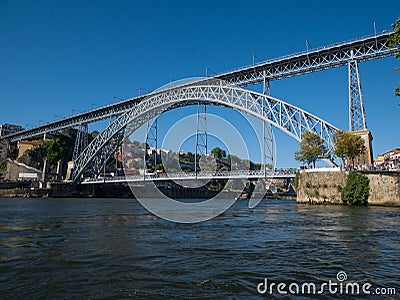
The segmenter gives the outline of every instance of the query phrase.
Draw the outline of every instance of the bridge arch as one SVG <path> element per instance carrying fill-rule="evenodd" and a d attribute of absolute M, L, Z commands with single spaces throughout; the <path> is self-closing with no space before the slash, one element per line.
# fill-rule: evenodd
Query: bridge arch
<path fill-rule="evenodd" d="M 178 107 L 196 104 L 200 102 L 208 104 L 227 107 L 247 113 L 267 122 L 279 129 L 298 141 L 301 141 L 303 132 L 310 131 L 316 133 L 323 139 L 327 147 L 327 155 L 333 154 L 334 145 L 333 136 L 338 129 L 329 123 L 302 109 L 275 98 L 218 81 L 213 80 L 208 82 L 203 80 L 185 85 L 157 91 L 114 120 L 106 129 L 97 136 L 78 157 L 74 163 L 74 168 L 71 179 L 76 182 L 91 162 L 97 159 L 97 164 L 113 153 L 120 142 L 115 137 L 122 131 L 126 129 L 132 132 L 149 120 L 165 111 Z"/>

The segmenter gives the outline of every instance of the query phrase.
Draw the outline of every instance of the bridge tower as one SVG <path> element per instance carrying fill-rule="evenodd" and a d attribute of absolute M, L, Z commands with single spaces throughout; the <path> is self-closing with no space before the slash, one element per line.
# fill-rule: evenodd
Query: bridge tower
<path fill-rule="evenodd" d="M 204 104 L 198 103 L 197 112 L 196 133 L 196 138 L 195 159 L 195 170 L 196 174 L 197 174 L 199 162 L 201 155 L 207 155 L 207 136 L 206 115 L 206 104 Z"/>
<path fill-rule="evenodd" d="M 370 132 L 367 127 L 364 104 L 361 86 L 360 76 L 358 66 L 357 60 L 353 58 L 348 62 L 349 90 L 349 129 L 352 133 L 360 136 L 364 141 L 365 146 L 366 150 L 365 154 L 361 156 L 356 159 L 358 165 L 371 165 L 373 161 L 372 142 L 372 136 Z M 351 56 L 353 57 L 353 50 L 351 50 Z"/>
<path fill-rule="evenodd" d="M 264 173 L 265 177 L 268 172 L 268 168 L 267 161 L 269 161 L 271 165 L 269 171 L 274 171 L 275 165 L 274 141 L 273 136 L 272 126 L 264 120 L 263 121 L 263 161 L 262 161 Z M 263 75 L 263 94 L 270 96 L 270 81 L 266 79 L 266 73 L 264 70 Z M 262 109 L 264 112 L 264 101 L 262 104 Z"/>
<path fill-rule="evenodd" d="M 75 161 L 76 159 L 83 150 L 87 147 L 88 143 L 88 124 L 86 123 L 82 124 L 77 128 L 77 133 L 75 143 L 72 160 Z"/>
<path fill-rule="evenodd" d="M 153 153 L 154 157 L 153 158 L 154 164 L 154 168 L 156 168 L 157 164 L 158 143 L 157 139 L 158 135 L 157 130 L 158 125 L 158 121 L 157 117 L 153 120 L 155 121 L 149 120 L 147 123 L 146 147 L 144 155 L 144 172 L 147 168 L 147 164 L 151 159 L 151 157 L 147 156 L 148 152 L 149 149 L 154 148 L 155 150 Z"/>

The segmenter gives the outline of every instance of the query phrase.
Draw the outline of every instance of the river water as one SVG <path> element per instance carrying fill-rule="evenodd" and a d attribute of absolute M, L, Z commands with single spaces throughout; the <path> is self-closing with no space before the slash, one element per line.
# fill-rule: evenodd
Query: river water
<path fill-rule="evenodd" d="M 0 290 L 2 299 L 18 298 L 23 299 L 47 298 L 58 299 L 88 298 L 92 299 L 105 298 L 119 299 L 124 298 L 157 299 L 182 298 L 207 299 L 246 299 L 279 296 L 276 288 L 272 294 L 259 295 L 256 287 L 267 278 L 267 282 L 299 283 L 312 282 L 318 284 L 336 279 L 337 272 L 347 272 L 347 282 L 372 283 L 371 292 L 377 287 L 395 288 L 398 296 L 384 296 L 389 299 L 399 297 L 400 280 L 400 208 L 378 207 L 316 206 L 298 204 L 294 201 L 282 200 L 264 200 L 254 209 L 248 209 L 248 201 L 240 200 L 225 213 L 209 221 L 196 224 L 179 224 L 163 220 L 144 210 L 136 200 L 128 199 L 0 199 Z M 325 298 L 340 298 L 337 294 L 328 293 L 323 292 Z"/>

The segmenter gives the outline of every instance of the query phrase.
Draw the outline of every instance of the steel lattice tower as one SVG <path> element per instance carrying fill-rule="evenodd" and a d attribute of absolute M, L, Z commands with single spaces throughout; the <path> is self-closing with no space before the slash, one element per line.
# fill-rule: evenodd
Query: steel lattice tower
<path fill-rule="evenodd" d="M 349 130 L 356 130 L 367 129 L 365 113 L 364 105 L 361 86 L 358 65 L 357 60 L 350 60 L 348 64 L 349 80 Z"/>
<path fill-rule="evenodd" d="M 145 170 L 147 166 L 147 162 L 151 160 L 149 156 L 147 161 L 146 159 L 146 155 L 148 151 L 148 149 L 154 148 L 155 150 L 153 154 L 154 154 L 154 169 L 156 168 L 157 162 L 157 151 L 158 147 L 157 138 L 157 128 L 158 120 L 156 117 L 154 121 L 150 120 L 148 121 L 147 126 L 146 147 L 144 155 L 144 164 Z"/>
<path fill-rule="evenodd" d="M 206 116 L 206 105 L 204 104 L 200 104 L 199 102 L 197 109 L 197 113 L 196 134 L 196 139 L 195 160 L 195 171 L 197 174 L 198 168 L 198 166 L 201 155 L 206 155 L 207 153 L 207 137 Z"/>
<path fill-rule="evenodd" d="M 267 162 L 268 158 L 271 163 L 271 169 L 273 169 L 269 171 L 273 171 L 275 165 L 274 140 L 272 126 L 264 120 L 263 121 L 263 162 L 262 160 L 263 166 L 264 176 L 266 176 L 267 172 Z M 263 94 L 266 95 L 270 96 L 270 81 L 265 78 L 267 77 L 264 77 L 263 84 Z M 263 106 L 263 110 L 264 112 L 264 108 Z M 265 71 L 264 74 L 265 76 Z"/>
<path fill-rule="evenodd" d="M 77 130 L 77 135 L 76 137 L 74 149 L 73 156 L 72 160 L 75 161 L 76 159 L 85 148 L 87 147 L 88 143 L 88 124 L 86 123 L 82 124 L 81 124 Z"/>

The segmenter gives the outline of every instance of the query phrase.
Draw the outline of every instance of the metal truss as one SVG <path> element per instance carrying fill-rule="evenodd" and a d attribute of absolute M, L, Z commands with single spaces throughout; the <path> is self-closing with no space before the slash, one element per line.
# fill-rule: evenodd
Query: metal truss
<path fill-rule="evenodd" d="M 365 113 L 362 91 L 361 86 L 360 77 L 358 68 L 358 64 L 356 60 L 352 60 L 348 62 L 349 80 L 349 130 L 354 130 L 367 129 Z"/>
<path fill-rule="evenodd" d="M 158 118 L 155 118 L 154 121 L 149 120 L 147 123 L 146 145 L 144 161 L 144 169 L 147 169 L 148 165 L 148 163 L 150 163 L 151 159 L 150 155 L 146 160 L 146 157 L 149 152 L 147 151 L 154 147 L 153 157 L 153 161 L 154 163 L 153 165 L 154 169 L 156 168 L 157 164 L 157 159 L 158 139 L 157 141 L 158 133 Z"/>
<path fill-rule="evenodd" d="M 328 69 L 346 65 L 350 60 L 365 61 L 389 56 L 397 53 L 399 47 L 391 48 L 388 47 L 388 41 L 393 33 L 391 32 L 383 32 L 383 33 L 364 38 L 357 39 L 352 41 L 335 44 L 331 46 L 327 46 L 312 50 L 294 54 L 279 58 L 270 60 L 229 72 L 217 75 L 216 78 L 242 86 L 248 86 L 260 83 L 264 80 L 271 81 Z"/>
<path fill-rule="evenodd" d="M 206 104 L 200 104 L 199 102 L 197 109 L 196 135 L 195 157 L 195 172 L 198 172 L 198 168 L 200 157 L 203 155 L 207 155 L 207 136 L 206 115 Z"/>
<path fill-rule="evenodd" d="M 267 81 L 277 80 L 285 78 L 346 65 L 349 61 L 354 59 L 360 62 L 394 55 L 400 47 L 388 48 L 388 40 L 394 34 L 391 32 L 383 32 L 383 33 L 368 37 L 354 40 L 299 53 L 294 54 L 270 60 L 217 75 L 213 77 L 238 86 L 247 86 Z M 51 132 L 75 126 L 84 123 L 90 123 L 115 116 L 118 116 L 126 112 L 146 98 L 157 93 L 157 91 L 149 94 L 128 99 L 92 110 L 51 122 L 4 137 L 13 141 L 30 138 L 42 135 L 47 132 Z"/>
<path fill-rule="evenodd" d="M 80 152 L 87 147 L 88 143 L 88 137 L 89 133 L 88 130 L 88 126 L 85 122 L 85 124 L 82 124 L 78 127 L 77 132 L 74 149 L 72 160 L 74 161 L 79 155 Z"/>
<path fill-rule="evenodd" d="M 108 143 L 102 148 L 100 153 L 96 156 L 95 157 L 91 165 L 91 173 L 94 174 L 99 174 L 102 170 L 105 174 L 106 172 L 106 168 L 107 164 L 112 156 L 113 155 L 114 155 L 120 146 L 123 140 L 125 131 L 122 128 L 116 135 L 112 137 Z"/>
<path fill-rule="evenodd" d="M 82 182 L 82 184 L 111 183 L 124 182 L 122 183 L 131 182 L 156 181 L 175 180 L 214 179 L 257 179 L 266 177 L 267 178 L 295 178 L 296 169 L 289 169 L 285 170 L 283 169 L 266 173 L 262 170 L 247 170 L 227 171 L 205 172 L 186 172 L 151 174 L 146 174 L 144 178 L 142 175 L 132 175 L 111 177 L 85 178 Z"/>
<path fill-rule="evenodd" d="M 272 97 L 233 86 L 224 84 L 221 81 L 219 85 L 195 84 L 183 87 L 178 87 L 170 89 L 149 97 L 118 118 L 112 123 L 92 141 L 76 160 L 72 180 L 77 181 L 79 177 L 101 151 L 102 148 L 119 132 L 126 127 L 128 133 L 132 132 L 150 119 L 163 112 L 176 107 L 196 104 L 200 102 L 204 103 L 232 108 L 254 116 L 269 123 L 299 141 L 301 141 L 303 133 L 309 131 L 318 134 L 325 142 L 327 149 L 326 157 L 333 153 L 334 146 L 333 135 L 338 129 L 327 122 L 299 108 Z"/>
<path fill-rule="evenodd" d="M 267 174 L 268 170 L 274 170 L 275 166 L 274 136 L 271 124 L 264 120 L 262 121 L 263 131 L 263 165 L 264 173 Z M 264 77 L 262 94 L 270 96 L 270 81 L 268 80 Z"/>

